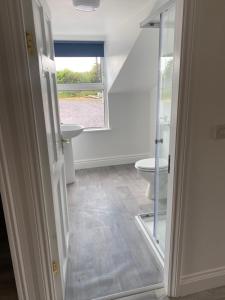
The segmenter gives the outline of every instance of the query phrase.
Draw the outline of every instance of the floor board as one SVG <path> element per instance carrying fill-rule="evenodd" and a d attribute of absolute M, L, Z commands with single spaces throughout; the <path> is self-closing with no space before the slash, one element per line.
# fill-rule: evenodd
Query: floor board
<path fill-rule="evenodd" d="M 76 183 L 68 186 L 69 212 L 71 234 L 69 252 L 69 259 L 67 279 L 66 300 L 87 300 L 148 286 L 162 281 L 162 275 L 158 265 L 135 221 L 135 216 L 150 210 L 151 203 L 145 196 L 145 192 L 147 185 L 145 181 L 139 177 L 133 165 L 127 165 L 123 166 L 116 166 L 76 171 Z"/>

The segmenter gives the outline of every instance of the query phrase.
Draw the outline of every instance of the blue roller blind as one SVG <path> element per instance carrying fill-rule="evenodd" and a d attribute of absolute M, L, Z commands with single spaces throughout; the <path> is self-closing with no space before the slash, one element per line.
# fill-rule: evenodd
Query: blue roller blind
<path fill-rule="evenodd" d="M 104 57 L 104 42 L 100 41 L 54 41 L 55 55 L 57 57 Z"/>

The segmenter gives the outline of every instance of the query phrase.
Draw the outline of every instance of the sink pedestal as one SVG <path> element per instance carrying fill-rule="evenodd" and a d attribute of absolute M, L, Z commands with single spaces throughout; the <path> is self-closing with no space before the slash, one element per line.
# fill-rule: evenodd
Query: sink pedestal
<path fill-rule="evenodd" d="M 75 177 L 74 158 L 72 140 L 72 139 L 76 137 L 82 133 L 84 129 L 82 126 L 74 124 L 75 125 L 68 125 L 62 124 L 61 127 L 62 139 L 64 147 L 64 158 L 65 166 L 66 182 L 67 184 L 74 183 L 75 181 Z"/>
<path fill-rule="evenodd" d="M 72 141 L 70 138 L 69 142 L 64 144 L 64 154 L 65 166 L 66 182 L 67 184 L 74 183 L 75 181 L 75 176 L 74 159 L 72 143 Z"/>

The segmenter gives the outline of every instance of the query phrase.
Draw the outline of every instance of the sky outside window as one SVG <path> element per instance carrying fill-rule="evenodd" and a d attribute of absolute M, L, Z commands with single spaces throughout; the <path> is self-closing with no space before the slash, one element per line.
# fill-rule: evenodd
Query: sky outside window
<path fill-rule="evenodd" d="M 100 58 L 90 57 L 55 57 L 56 66 L 56 70 L 59 71 L 66 69 L 68 69 L 74 72 L 90 72 L 96 64 L 96 59 L 97 61 L 97 63 L 100 64 Z"/>

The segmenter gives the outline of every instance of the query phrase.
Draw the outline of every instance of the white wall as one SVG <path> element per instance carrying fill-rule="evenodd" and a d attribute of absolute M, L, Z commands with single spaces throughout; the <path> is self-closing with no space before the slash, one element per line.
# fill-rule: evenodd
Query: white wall
<path fill-rule="evenodd" d="M 126 20 L 118 26 L 114 25 L 108 33 L 106 40 L 106 59 L 107 79 L 108 89 L 110 92 L 112 85 L 113 87 L 114 82 L 122 68 L 132 49 L 137 39 L 141 32 L 140 24 L 149 14 L 155 1 L 156 0 L 151 0 L 146 4 L 140 7 L 139 11 L 137 11 L 137 14 L 132 16 Z"/>
<path fill-rule="evenodd" d="M 141 33 L 137 41 L 119 75 L 109 95 L 109 116 L 111 131 L 85 132 L 74 140 L 75 158 L 76 161 L 82 161 L 82 167 L 85 161 L 92 161 L 92 166 L 96 165 L 95 160 L 104 159 L 109 163 L 115 160 L 108 158 L 115 158 L 119 163 L 133 161 L 140 158 L 145 157 L 154 153 L 154 143 L 153 143 L 155 131 L 155 88 L 157 81 L 158 31 L 153 29 L 144 29 Z"/>
<path fill-rule="evenodd" d="M 100 160 L 106 159 L 106 165 L 112 164 L 115 159 L 115 164 L 119 164 L 125 162 L 131 162 L 126 160 L 126 157 L 132 156 L 131 161 L 133 161 L 149 155 L 150 149 L 150 93 L 142 93 L 141 98 L 139 93 L 123 93 L 119 94 L 111 94 L 109 98 L 109 115 L 111 127 L 111 131 L 85 132 L 75 140 L 74 138 L 75 160 Z M 101 162 L 96 163 L 93 161 L 93 164 L 87 166 L 97 166 L 101 165 Z M 124 159 L 119 157 L 124 156 Z"/>
<path fill-rule="evenodd" d="M 225 140 L 215 140 L 213 133 L 217 124 L 225 124 L 225 99 L 224 95 L 225 45 L 224 31 L 225 25 L 225 4 L 224 0 L 211 1 L 212 0 L 197 0 L 197 13 L 195 21 L 195 28 L 193 57 L 191 73 L 190 94 L 190 129 L 188 133 L 188 152 L 187 165 L 185 179 L 184 204 L 185 202 L 184 219 L 185 225 L 183 235 L 182 268 L 182 272 L 183 294 L 214 287 L 225 284 L 225 170 Z"/>
<path fill-rule="evenodd" d="M 158 56 L 159 34 L 159 29 L 142 29 L 129 56 L 122 69 L 114 83 L 109 93 L 134 92 L 148 92 L 157 86 L 157 75 Z"/>

